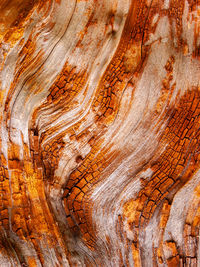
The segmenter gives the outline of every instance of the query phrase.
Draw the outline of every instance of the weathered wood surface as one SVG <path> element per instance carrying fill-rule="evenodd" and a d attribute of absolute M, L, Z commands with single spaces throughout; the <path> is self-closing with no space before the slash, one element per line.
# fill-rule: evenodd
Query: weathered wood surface
<path fill-rule="evenodd" d="M 200 266 L 200 248 L 199 237 L 200 215 L 200 130 L 200 84 L 200 0 L 10 0 L 0 0 L 0 199 L 0 267 L 17 266 L 134 266 L 138 267 L 163 266 Z"/>

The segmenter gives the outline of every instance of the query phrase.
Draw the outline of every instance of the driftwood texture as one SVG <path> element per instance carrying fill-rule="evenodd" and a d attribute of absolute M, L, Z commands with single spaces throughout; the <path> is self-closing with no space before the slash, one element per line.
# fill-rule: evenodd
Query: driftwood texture
<path fill-rule="evenodd" d="M 200 246 L 199 237 L 200 215 L 200 77 L 200 0 L 0 0 L 0 221 L 0 267 L 21 266 L 52 266 L 153 267 L 200 266 Z"/>

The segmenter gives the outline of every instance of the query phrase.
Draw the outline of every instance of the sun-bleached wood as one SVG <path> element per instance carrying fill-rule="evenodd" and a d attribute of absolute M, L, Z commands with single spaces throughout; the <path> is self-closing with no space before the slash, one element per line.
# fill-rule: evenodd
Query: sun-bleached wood
<path fill-rule="evenodd" d="M 199 237 L 200 215 L 200 84 L 200 0 L 0 0 L 0 226 L 0 267 L 21 266 L 66 266 L 105 266 L 166 267 L 187 266 L 195 267 L 200 265 L 200 248 Z"/>

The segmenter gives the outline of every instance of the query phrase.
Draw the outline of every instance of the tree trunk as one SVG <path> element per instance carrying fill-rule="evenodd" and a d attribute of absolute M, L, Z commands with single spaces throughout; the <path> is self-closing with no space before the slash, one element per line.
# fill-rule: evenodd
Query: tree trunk
<path fill-rule="evenodd" d="M 200 266 L 200 248 L 199 237 L 200 215 L 200 40 L 200 0 L 0 0 L 0 196 L 0 267 L 21 266 L 67 266 L 114 266 L 154 267 Z"/>

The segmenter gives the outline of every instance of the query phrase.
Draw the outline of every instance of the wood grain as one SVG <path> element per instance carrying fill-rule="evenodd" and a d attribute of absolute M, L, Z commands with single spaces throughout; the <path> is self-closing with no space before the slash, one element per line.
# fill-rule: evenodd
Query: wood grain
<path fill-rule="evenodd" d="M 37 0 L 13 1 L 1 0 L 0 5 L 0 209 L 0 267 L 19 266 L 97 266 L 174 267 L 179 266 L 196 267 L 200 265 L 199 244 L 200 210 L 200 72 L 200 0 Z"/>

